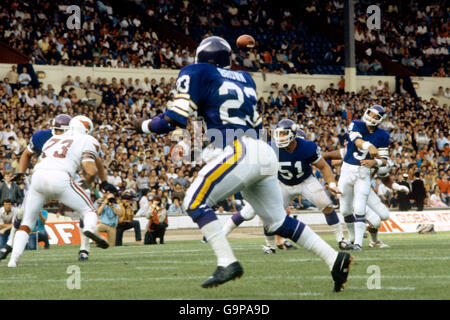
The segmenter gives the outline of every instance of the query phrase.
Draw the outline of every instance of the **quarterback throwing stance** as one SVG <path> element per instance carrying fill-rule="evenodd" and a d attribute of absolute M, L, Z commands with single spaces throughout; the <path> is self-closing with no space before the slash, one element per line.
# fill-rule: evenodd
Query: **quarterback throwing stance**
<path fill-rule="evenodd" d="M 45 202 L 54 199 L 61 202 L 73 210 L 81 213 L 84 221 L 84 235 L 96 242 L 98 246 L 105 249 L 109 246 L 107 241 L 97 233 L 97 216 L 95 208 L 91 201 L 79 186 L 74 182 L 73 177 L 81 165 L 86 183 L 90 184 L 95 178 L 97 174 L 97 168 L 95 160 L 98 154 L 99 144 L 97 140 L 91 136 L 93 129 L 92 121 L 84 116 L 76 116 L 69 122 L 69 130 L 63 134 L 50 138 L 43 146 L 41 155 L 32 175 L 31 184 L 24 202 L 24 214 L 22 222 L 15 235 L 13 247 L 8 267 L 16 267 L 28 241 L 30 231 L 36 223 L 37 215 Z"/>
<path fill-rule="evenodd" d="M 219 37 L 208 37 L 202 41 L 196 51 L 195 63 L 185 67 L 180 71 L 177 81 L 177 94 L 169 110 L 149 120 L 137 119 L 132 121 L 135 131 L 147 133 L 169 133 L 177 126 L 185 128 L 189 117 L 195 112 L 204 119 L 209 136 L 213 136 L 215 145 L 222 149 L 219 155 L 204 166 L 187 191 L 183 204 L 184 208 L 201 230 L 217 256 L 218 266 L 213 275 L 201 284 L 206 289 L 243 276 L 243 268 L 234 255 L 215 213 L 210 207 L 229 196 L 241 192 L 243 196 L 252 206 L 263 221 L 266 232 L 288 238 L 316 254 L 325 261 L 332 273 L 335 291 L 341 291 L 346 282 L 352 257 L 349 253 L 335 251 L 306 225 L 286 214 L 283 205 L 283 201 L 277 177 L 278 166 L 276 154 L 268 144 L 257 137 L 262 126 L 262 120 L 256 109 L 257 96 L 253 79 L 246 71 L 230 71 L 231 61 L 231 48 L 227 41 Z"/>
<path fill-rule="evenodd" d="M 384 205 L 379 197 L 373 189 L 371 188 L 367 201 L 366 212 L 366 219 L 370 226 L 368 228 L 371 238 L 369 246 L 373 248 L 384 248 L 389 246 L 383 243 L 378 237 L 378 230 L 382 221 L 388 220 L 390 214 L 389 209 Z M 387 159 L 387 165 L 372 169 L 373 173 L 371 175 L 380 179 L 385 186 L 395 191 L 408 193 L 410 191 L 407 187 L 397 184 L 390 175 L 390 171 L 394 165 L 393 161 L 388 156 L 387 149 L 379 149 L 379 157 Z M 342 147 L 341 149 L 329 152 L 324 152 L 323 156 L 325 160 L 341 160 L 345 157 L 346 149 Z M 354 239 L 349 239 L 350 243 L 346 242 L 340 243 L 340 248 L 345 250 L 352 249 Z"/>
<path fill-rule="evenodd" d="M 284 119 L 279 122 L 274 132 L 274 136 L 275 146 L 272 145 L 278 157 L 279 164 L 278 173 L 278 179 L 280 184 L 283 200 L 284 208 L 287 208 L 291 200 L 296 196 L 300 195 L 313 203 L 318 209 L 324 213 L 327 223 L 332 229 L 338 243 L 344 240 L 344 237 L 341 224 L 335 211 L 331 200 L 327 194 L 325 189 L 313 175 L 311 165 L 317 167 L 322 173 L 330 191 L 336 194 L 342 194 L 337 187 L 335 179 L 331 169 L 322 156 L 320 148 L 314 142 L 301 138 L 302 132 L 294 121 L 288 119 Z M 246 204 L 242 210 L 234 214 L 226 223 L 223 228 L 225 233 L 228 234 L 244 221 L 253 219 L 255 215 L 255 211 L 250 205 Z M 275 252 L 275 240 L 273 236 L 266 236 L 266 241 L 270 251 L 267 251 L 267 247 L 264 248 L 266 253 Z"/>
<path fill-rule="evenodd" d="M 352 121 L 349 127 L 349 134 L 350 138 L 347 146 L 347 150 L 343 160 L 338 186 L 344 195 L 339 197 L 340 203 L 340 211 L 344 218 L 349 234 L 350 239 L 354 239 L 353 250 L 360 251 L 362 247 L 363 236 L 366 228 L 366 207 L 371 188 L 371 168 L 385 166 L 388 161 L 384 158 L 379 158 L 378 148 L 389 148 L 389 133 L 383 129 L 377 127 L 385 120 L 386 113 L 383 107 L 379 105 L 374 105 L 366 110 L 361 120 L 356 120 Z M 388 156 L 388 152 L 388 151 L 383 155 Z"/>

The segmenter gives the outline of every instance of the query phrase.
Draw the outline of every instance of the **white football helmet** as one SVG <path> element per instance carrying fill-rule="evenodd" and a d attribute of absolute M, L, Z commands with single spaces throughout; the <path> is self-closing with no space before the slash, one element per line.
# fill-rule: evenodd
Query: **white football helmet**
<path fill-rule="evenodd" d="M 82 134 L 87 134 L 92 135 L 94 128 L 94 126 L 91 120 L 88 117 L 81 115 L 80 115 L 73 117 L 69 124 L 69 128 L 74 132 L 76 132 Z"/>

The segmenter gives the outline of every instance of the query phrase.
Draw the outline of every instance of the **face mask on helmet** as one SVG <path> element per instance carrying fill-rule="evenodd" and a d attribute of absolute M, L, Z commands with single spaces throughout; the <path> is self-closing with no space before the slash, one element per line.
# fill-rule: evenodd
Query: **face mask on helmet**
<path fill-rule="evenodd" d="M 64 132 L 63 133 L 69 130 L 69 124 L 72 118 L 68 115 L 64 114 L 61 114 L 57 116 L 52 120 L 52 127 L 51 129 L 52 135 L 57 135 L 56 130 L 60 130 Z"/>
<path fill-rule="evenodd" d="M 277 147 L 280 148 L 284 148 L 286 147 L 294 140 L 295 136 L 293 132 L 291 130 L 283 128 L 276 128 L 274 134 L 274 139 Z"/>
<path fill-rule="evenodd" d="M 363 121 L 369 126 L 377 126 L 383 122 L 386 116 L 384 112 L 374 107 L 370 107 L 372 108 L 367 109 L 364 114 L 362 118 Z"/>

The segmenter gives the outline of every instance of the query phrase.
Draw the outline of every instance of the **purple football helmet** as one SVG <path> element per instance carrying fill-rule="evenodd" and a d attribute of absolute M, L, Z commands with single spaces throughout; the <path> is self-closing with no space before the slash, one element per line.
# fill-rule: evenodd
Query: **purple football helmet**
<path fill-rule="evenodd" d="M 222 68 L 230 68 L 231 64 L 231 56 L 232 52 L 231 47 L 228 42 L 224 39 L 220 37 L 214 36 L 206 38 L 201 42 L 196 50 L 195 63 L 209 63 Z"/>
<path fill-rule="evenodd" d="M 296 130 L 296 136 L 302 138 L 302 139 L 306 139 L 306 134 L 303 130 L 299 128 L 299 129 Z"/>
<path fill-rule="evenodd" d="M 69 129 L 69 124 L 72 118 L 69 115 L 65 114 L 59 114 L 59 115 L 55 117 L 52 121 L 52 134 L 55 135 L 56 135 L 55 130 L 61 130 L 65 132 Z"/>
<path fill-rule="evenodd" d="M 375 104 L 365 111 L 364 116 L 363 114 L 362 121 L 363 121 L 369 126 L 377 126 L 381 124 L 383 122 L 387 115 L 385 110 L 382 106 L 378 105 Z"/>
<path fill-rule="evenodd" d="M 274 133 L 274 139 L 276 144 L 278 148 L 284 148 L 288 146 L 295 138 L 296 136 L 296 132 L 299 128 L 299 126 L 293 121 L 289 119 L 283 119 L 278 123 Z"/>

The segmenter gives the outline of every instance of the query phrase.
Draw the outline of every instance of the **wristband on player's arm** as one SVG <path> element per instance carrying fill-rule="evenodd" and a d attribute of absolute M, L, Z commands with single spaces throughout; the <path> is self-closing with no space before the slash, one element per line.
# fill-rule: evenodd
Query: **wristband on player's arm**
<path fill-rule="evenodd" d="M 369 150 L 370 146 L 374 145 L 373 144 L 367 141 L 365 141 L 364 143 L 363 141 L 362 148 L 364 150 Z"/>
<path fill-rule="evenodd" d="M 373 159 L 377 162 L 376 167 L 380 167 L 384 166 L 384 164 L 382 160 L 375 158 L 377 159 Z"/>

